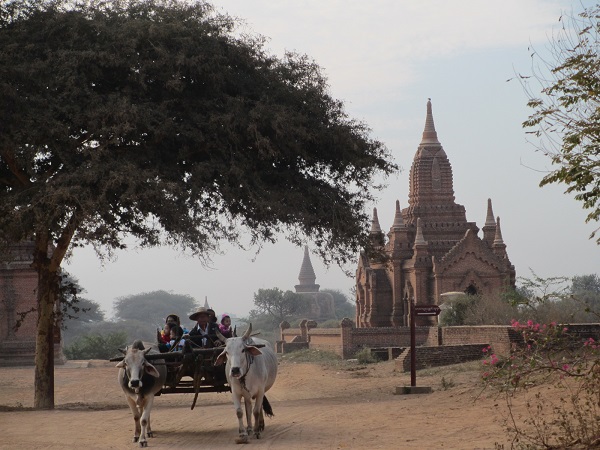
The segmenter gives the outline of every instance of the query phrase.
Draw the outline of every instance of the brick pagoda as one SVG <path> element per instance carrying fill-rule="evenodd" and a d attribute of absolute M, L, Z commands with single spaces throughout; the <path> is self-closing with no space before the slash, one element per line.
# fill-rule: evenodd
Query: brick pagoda
<path fill-rule="evenodd" d="M 515 285 L 515 270 L 508 257 L 500 228 L 500 218 L 494 219 L 491 200 L 488 199 L 487 214 L 481 237 L 476 222 L 467 222 L 465 206 L 455 203 L 452 168 L 435 130 L 431 102 L 428 101 L 424 131 L 410 170 L 408 207 L 401 210 L 398 200 L 392 226 L 386 237 L 383 232 L 375 208 L 370 232 L 373 243 L 383 251 L 385 258 L 370 258 L 361 253 L 356 274 L 357 327 L 373 327 L 408 326 L 410 301 L 416 304 L 440 304 L 440 294 L 447 292 L 464 292 L 468 294 L 495 295 Z M 435 325 L 435 318 L 419 317 L 417 321 L 419 325 Z"/>

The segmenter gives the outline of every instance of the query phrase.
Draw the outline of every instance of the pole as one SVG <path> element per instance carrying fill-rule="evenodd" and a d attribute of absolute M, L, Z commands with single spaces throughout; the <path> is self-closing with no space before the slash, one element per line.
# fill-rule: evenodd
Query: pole
<path fill-rule="evenodd" d="M 410 298 L 410 303 L 410 351 L 411 378 L 411 387 L 416 387 L 416 358 L 415 343 L 416 339 L 415 334 L 415 317 L 414 298 Z"/>

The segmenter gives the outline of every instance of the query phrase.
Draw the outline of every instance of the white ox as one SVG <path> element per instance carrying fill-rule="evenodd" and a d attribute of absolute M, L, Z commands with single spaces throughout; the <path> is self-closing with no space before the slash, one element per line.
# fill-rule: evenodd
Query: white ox
<path fill-rule="evenodd" d="M 167 372 L 163 360 L 155 361 L 163 364 L 156 367 L 146 360 L 145 356 L 149 353 L 159 353 L 152 347 L 145 348 L 141 340 L 137 340 L 125 350 L 120 350 L 124 355 L 124 359 L 115 366 L 119 368 L 118 380 L 126 396 L 127 401 L 134 417 L 135 427 L 133 442 L 139 442 L 140 447 L 147 447 L 147 437 L 153 437 L 150 422 L 150 416 L 155 394 L 163 387 Z"/>
<path fill-rule="evenodd" d="M 233 401 L 239 423 L 237 443 L 247 443 L 249 434 L 253 433 L 258 440 L 265 426 L 263 410 L 269 417 L 273 416 L 272 408 L 264 394 L 269 390 L 274 383 L 277 373 L 277 357 L 269 342 L 261 339 L 251 337 L 252 325 L 250 324 L 243 337 L 235 337 L 227 339 L 224 351 L 218 357 L 215 364 L 220 365 L 227 358 L 226 371 L 226 377 L 231 388 Z M 243 412 L 241 406 L 242 397 L 244 401 L 247 423 L 247 429 L 243 424 Z M 256 400 L 252 410 L 252 399 Z M 252 414 L 254 418 L 254 430 L 252 424 Z M 255 346 L 260 344 L 261 348 Z"/>

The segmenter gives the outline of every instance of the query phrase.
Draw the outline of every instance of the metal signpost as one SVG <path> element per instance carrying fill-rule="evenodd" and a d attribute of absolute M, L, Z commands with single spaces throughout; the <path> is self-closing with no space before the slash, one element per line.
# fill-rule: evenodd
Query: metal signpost
<path fill-rule="evenodd" d="M 438 305 L 415 305 L 411 300 L 410 329 L 411 345 L 410 349 L 411 375 L 411 387 L 416 387 L 416 353 L 415 346 L 416 348 L 415 323 L 415 316 L 436 316 L 440 314 L 441 310 Z"/>

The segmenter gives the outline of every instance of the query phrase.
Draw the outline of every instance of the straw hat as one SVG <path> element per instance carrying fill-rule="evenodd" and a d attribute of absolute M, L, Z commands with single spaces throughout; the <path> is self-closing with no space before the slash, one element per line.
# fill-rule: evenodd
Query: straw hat
<path fill-rule="evenodd" d="M 210 313 L 208 312 L 207 308 L 203 307 L 199 307 L 197 311 L 190 315 L 189 318 L 191 320 L 197 320 L 198 316 L 202 314 L 204 314 L 210 317 Z"/>

